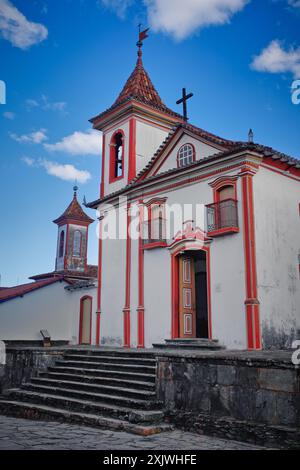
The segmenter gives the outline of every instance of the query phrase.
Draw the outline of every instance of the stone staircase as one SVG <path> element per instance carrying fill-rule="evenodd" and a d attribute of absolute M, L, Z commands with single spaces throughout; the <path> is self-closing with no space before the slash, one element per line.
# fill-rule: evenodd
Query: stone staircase
<path fill-rule="evenodd" d="M 164 414 L 161 403 L 156 400 L 156 359 L 154 353 L 138 351 L 91 349 L 81 349 L 66 350 L 61 360 L 56 360 L 54 366 L 48 368 L 46 372 L 41 372 L 28 383 L 23 384 L 20 389 L 9 389 L 0 400 L 0 413 L 32 419 L 47 419 L 60 420 L 109 429 L 127 431 L 137 434 L 148 435 L 171 429 L 170 425 L 164 423 Z"/>
<path fill-rule="evenodd" d="M 225 349 L 222 345 L 220 345 L 218 340 L 213 339 L 191 338 L 182 338 L 180 339 L 166 339 L 164 343 L 157 344 L 153 344 L 153 347 L 157 349 L 186 349 L 214 351 Z"/>

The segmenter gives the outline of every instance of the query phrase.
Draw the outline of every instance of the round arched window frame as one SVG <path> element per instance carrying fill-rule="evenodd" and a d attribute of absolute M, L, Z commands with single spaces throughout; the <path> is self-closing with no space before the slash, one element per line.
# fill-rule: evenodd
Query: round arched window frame
<path fill-rule="evenodd" d="M 81 257 L 82 245 L 82 234 L 80 230 L 75 230 L 73 236 L 73 257 Z"/>
<path fill-rule="evenodd" d="M 59 241 L 59 250 L 58 257 L 61 258 L 64 256 L 64 247 L 65 237 L 65 233 L 63 229 L 60 234 Z"/>
<path fill-rule="evenodd" d="M 195 161 L 195 149 L 193 145 L 189 143 L 185 143 L 187 144 L 182 145 L 179 150 L 177 156 L 177 166 L 180 168 L 184 167 Z"/>
<path fill-rule="evenodd" d="M 109 179 L 109 183 L 112 183 L 121 179 L 124 177 L 125 153 L 125 135 L 122 129 L 117 129 L 114 133 L 111 138 L 110 143 L 110 164 Z M 121 149 L 121 159 L 119 160 L 118 150 Z"/>

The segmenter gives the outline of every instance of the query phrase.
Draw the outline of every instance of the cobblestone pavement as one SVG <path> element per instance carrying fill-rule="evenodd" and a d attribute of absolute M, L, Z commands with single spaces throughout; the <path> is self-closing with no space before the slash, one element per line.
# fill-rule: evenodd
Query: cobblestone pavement
<path fill-rule="evenodd" d="M 32 450 L 36 449 L 55 450 L 147 450 L 233 450 L 259 449 L 257 447 L 239 442 L 220 439 L 176 430 L 147 437 L 138 436 L 124 432 L 117 432 L 92 428 L 83 426 L 53 422 L 32 421 L 23 419 L 0 416 L 0 450 Z"/>

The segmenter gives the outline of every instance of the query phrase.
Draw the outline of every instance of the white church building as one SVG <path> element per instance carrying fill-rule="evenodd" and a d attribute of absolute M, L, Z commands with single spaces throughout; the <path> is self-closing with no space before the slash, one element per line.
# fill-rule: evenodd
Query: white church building
<path fill-rule="evenodd" d="M 103 132 L 101 193 L 99 199 L 86 205 L 99 211 L 99 256 L 96 334 L 98 344 L 145 348 L 169 339 L 199 338 L 216 339 L 227 348 L 239 349 L 283 348 L 290 346 L 300 327 L 300 283 L 299 279 L 300 223 L 299 211 L 300 195 L 300 161 L 268 147 L 254 143 L 252 132 L 246 142 L 227 140 L 188 123 L 186 118 L 169 109 L 162 101 L 143 66 L 141 48 L 139 48 L 137 64 L 120 94 L 112 106 L 92 119 L 93 128 Z M 116 223 L 119 231 L 125 227 L 125 236 L 113 235 Z"/>
<path fill-rule="evenodd" d="M 30 344 L 42 344 L 41 330 L 46 330 L 51 338 L 51 344 L 95 344 L 98 340 L 96 336 L 97 279 L 97 266 L 87 265 L 88 226 L 95 221 L 83 211 L 77 199 L 77 187 L 75 187 L 73 199 L 63 214 L 54 221 L 58 228 L 55 268 L 53 272 L 36 275 L 31 277 L 32 282 L 12 287 L 0 288 L 0 339 L 13 344 L 17 343 Z"/>

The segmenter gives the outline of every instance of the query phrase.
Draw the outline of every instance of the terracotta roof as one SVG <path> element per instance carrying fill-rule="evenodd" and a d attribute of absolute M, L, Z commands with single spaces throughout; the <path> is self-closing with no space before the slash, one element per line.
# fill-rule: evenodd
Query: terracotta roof
<path fill-rule="evenodd" d="M 0 303 L 17 297 L 21 297 L 29 293 L 41 288 L 55 283 L 59 281 L 63 281 L 64 280 L 63 276 L 58 277 L 44 280 L 42 280 L 37 282 L 33 282 L 0 290 Z"/>
<path fill-rule="evenodd" d="M 112 106 L 89 121 L 92 123 L 109 112 L 128 101 L 134 100 L 145 104 L 178 118 L 182 122 L 183 117 L 166 106 L 160 97 L 144 67 L 141 57 L 139 57 L 135 67 L 118 97 Z"/>
<path fill-rule="evenodd" d="M 107 195 L 102 198 L 98 199 L 87 204 L 87 207 L 97 209 L 99 204 L 112 198 L 120 195 L 132 189 L 138 188 L 150 181 L 154 181 L 165 175 L 175 175 L 179 173 L 183 173 L 192 168 L 196 168 L 209 161 L 218 160 L 239 152 L 246 151 L 255 151 L 259 153 L 264 157 L 283 162 L 289 167 L 294 167 L 300 170 L 300 160 L 294 158 L 268 147 L 259 144 L 244 142 L 235 142 L 234 144 L 225 150 L 195 161 L 183 167 L 176 167 L 146 178 L 137 180 L 137 179 L 132 180 L 128 185 L 119 190 Z"/>
<path fill-rule="evenodd" d="M 186 123 L 178 123 L 171 131 L 150 160 L 147 164 L 137 175 L 132 181 L 134 182 L 139 180 L 142 176 L 144 177 L 150 170 L 154 165 L 160 156 L 173 139 L 174 135 L 181 129 L 185 129 L 191 132 L 195 135 L 221 147 L 225 149 L 229 149 L 235 147 L 237 144 L 237 142 L 225 139 L 208 132 L 200 128 L 190 124 Z"/>
<path fill-rule="evenodd" d="M 62 215 L 58 218 L 53 221 L 54 223 L 59 224 L 59 223 L 64 221 L 65 220 L 72 220 L 85 222 L 89 224 L 93 222 L 95 220 L 91 218 L 83 211 L 83 210 L 77 199 L 76 191 L 75 190 L 72 202 L 69 205 Z"/>
<path fill-rule="evenodd" d="M 35 280 L 39 280 L 51 278 L 57 278 L 62 277 L 69 280 L 72 279 L 86 279 L 97 278 L 98 274 L 98 267 L 95 265 L 87 265 L 87 266 L 86 270 L 81 272 L 77 271 L 66 270 L 58 271 L 54 271 L 46 273 L 35 275 L 29 278 Z"/>

